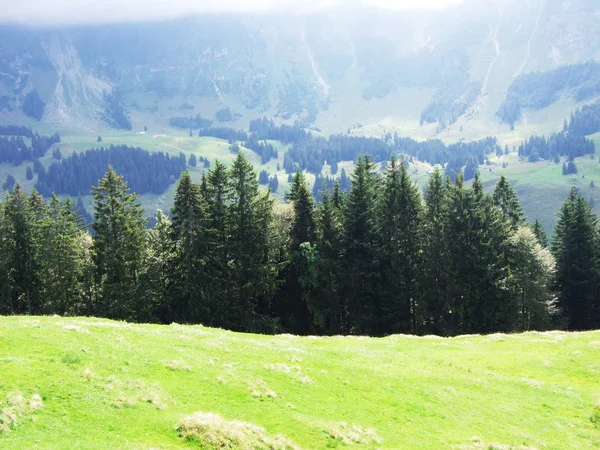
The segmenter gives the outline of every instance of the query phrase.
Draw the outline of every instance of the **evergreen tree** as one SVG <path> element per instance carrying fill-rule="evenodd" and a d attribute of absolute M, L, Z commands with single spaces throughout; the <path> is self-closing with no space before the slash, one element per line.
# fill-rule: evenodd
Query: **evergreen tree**
<path fill-rule="evenodd" d="M 230 312 L 230 277 L 229 254 L 229 234 L 230 230 L 229 215 L 229 203 L 231 199 L 231 189 L 228 170 L 224 164 L 217 160 L 214 168 L 208 172 L 206 201 L 211 243 L 210 254 L 211 263 L 209 269 L 211 275 L 213 288 L 212 289 L 212 314 L 215 326 L 224 327 L 231 326 L 228 316 Z"/>
<path fill-rule="evenodd" d="M 34 176 L 33 171 L 31 167 L 32 166 L 28 166 L 26 170 L 26 179 L 28 180 L 32 180 Z"/>
<path fill-rule="evenodd" d="M 510 234 L 510 224 L 503 219 L 501 211 L 495 206 L 491 197 L 484 195 L 480 180 L 476 175 L 472 189 L 464 189 L 463 178 L 459 176 L 455 185 L 451 187 L 446 229 L 451 265 L 453 272 L 450 328 L 452 333 L 474 332 L 483 333 L 495 331 L 510 331 L 517 313 L 516 308 L 503 284 L 508 276 L 508 246 Z"/>
<path fill-rule="evenodd" d="M 547 235 L 541 223 L 538 219 L 536 219 L 533 228 L 534 235 L 535 235 L 538 241 L 543 248 L 547 248 L 548 246 L 548 242 Z"/>
<path fill-rule="evenodd" d="M 170 294 L 169 289 L 171 280 L 174 251 L 172 240 L 172 225 L 170 219 L 159 209 L 156 214 L 156 223 L 154 227 L 147 231 L 145 260 L 144 264 L 145 270 L 142 279 L 142 287 L 146 301 L 138 315 L 145 321 L 157 321 L 165 323 L 170 319 Z"/>
<path fill-rule="evenodd" d="M 37 250 L 38 249 L 36 216 L 31 199 L 26 194 L 18 183 L 11 193 L 7 195 L 4 211 L 3 236 L 5 244 L 3 249 L 5 253 L 3 257 L 5 264 L 8 293 L 7 298 L 8 304 L 6 309 L 12 314 L 33 314 L 39 312 L 38 296 L 39 278 L 39 264 Z"/>
<path fill-rule="evenodd" d="M 95 222 L 92 226 L 94 231 L 92 253 L 95 266 L 95 281 L 97 288 L 96 313 L 102 316 L 119 319 L 135 319 L 138 303 L 144 300 L 139 298 L 139 277 L 142 269 L 145 221 L 137 195 L 130 192 L 122 176 L 118 175 L 110 166 L 108 172 L 92 190 L 94 198 L 94 216 Z"/>
<path fill-rule="evenodd" d="M 41 220 L 40 245 L 39 249 L 40 259 L 40 278 L 42 305 L 42 311 L 47 314 L 78 314 L 81 301 L 81 284 L 83 276 L 83 265 L 84 257 L 81 246 L 81 237 L 84 226 L 80 217 L 75 210 L 73 203 L 69 197 L 62 205 L 57 197 L 53 195 L 48 205 L 48 214 Z"/>
<path fill-rule="evenodd" d="M 229 210 L 230 235 L 229 248 L 231 275 L 231 306 L 229 316 L 232 328 L 258 331 L 271 326 L 267 320 L 271 308 L 270 299 L 275 289 L 275 277 L 277 273 L 269 260 L 268 233 L 272 217 L 272 200 L 269 194 L 260 194 L 258 188 L 258 180 L 252 166 L 241 151 L 235 159 L 230 171 L 231 204 Z"/>
<path fill-rule="evenodd" d="M 356 167 L 352 175 L 352 187 L 345 210 L 344 260 L 344 281 L 343 298 L 348 316 L 344 325 L 345 332 L 356 334 L 380 334 L 380 307 L 379 300 L 380 270 L 378 258 L 377 237 L 378 236 L 376 210 L 379 182 L 375 170 L 375 166 L 368 156 L 358 158 Z"/>
<path fill-rule="evenodd" d="M 207 271 L 209 242 L 207 207 L 199 186 L 193 183 L 189 174 L 185 171 L 179 180 L 172 210 L 172 240 L 175 248 L 172 266 L 173 272 L 172 277 L 171 306 L 172 320 L 187 323 L 209 323 L 210 311 L 210 296 L 209 292 L 210 282 Z"/>
<path fill-rule="evenodd" d="M 599 313 L 600 305 L 598 299 L 598 247 L 597 218 L 592 212 L 586 200 L 573 188 L 560 210 L 558 222 L 556 226 L 552 250 L 556 259 L 557 267 L 556 287 L 559 293 L 558 300 L 558 305 L 567 321 L 568 329 L 575 331 L 586 330 L 600 327 Z"/>
<path fill-rule="evenodd" d="M 188 161 L 188 165 L 191 167 L 197 167 L 197 160 L 196 155 L 192 153 Z"/>
<path fill-rule="evenodd" d="M 381 301 L 382 319 L 380 333 L 386 334 L 407 333 L 420 333 L 422 318 L 421 305 L 417 303 L 417 280 L 421 265 L 419 258 L 421 247 L 420 241 L 421 201 L 419 190 L 411 181 L 404 163 L 398 164 L 393 156 L 385 178 L 379 212 L 380 221 L 381 255 Z"/>
<path fill-rule="evenodd" d="M 339 199 L 339 183 L 335 189 L 336 194 L 324 193 L 316 214 L 318 239 L 317 248 L 319 252 L 319 263 L 317 291 L 313 296 L 314 311 L 313 316 L 313 330 L 320 333 L 341 334 L 347 321 L 347 314 L 341 302 L 342 284 L 341 260 L 342 256 L 343 219 L 341 207 L 341 199 Z M 334 195 L 338 196 L 337 200 Z"/>
<path fill-rule="evenodd" d="M 284 272 L 285 284 L 283 288 L 287 295 L 284 295 L 285 305 L 280 305 L 281 317 L 284 325 L 295 334 L 308 334 L 312 328 L 312 320 L 311 316 L 317 313 L 314 309 L 312 295 L 316 287 L 316 266 L 317 260 L 314 245 L 316 237 L 316 226 L 314 218 L 314 205 L 312 195 L 307 186 L 304 174 L 298 170 L 294 176 L 290 191 L 285 197 L 293 204 L 294 217 L 290 233 L 291 238 L 290 247 L 290 263 Z"/>
<path fill-rule="evenodd" d="M 494 190 L 493 197 L 494 204 L 502 211 L 503 218 L 511 223 L 514 230 L 524 223 L 524 215 L 517 195 L 512 187 L 504 175 L 502 175 Z"/>
<path fill-rule="evenodd" d="M 444 183 L 440 169 L 437 165 L 430 178 L 424 195 L 425 207 L 423 214 L 423 270 L 421 294 L 424 312 L 424 332 L 440 335 L 447 335 L 453 332 L 450 326 L 453 311 L 450 297 L 451 277 L 453 273 L 450 259 L 446 229 L 448 213 L 449 185 Z"/>

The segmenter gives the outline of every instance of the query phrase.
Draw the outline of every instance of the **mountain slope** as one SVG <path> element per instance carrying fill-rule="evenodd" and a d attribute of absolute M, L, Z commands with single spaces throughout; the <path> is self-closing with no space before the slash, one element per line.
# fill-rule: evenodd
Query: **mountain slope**
<path fill-rule="evenodd" d="M 1 121 L 27 121 L 20 112 L 25 94 L 37 88 L 47 105 L 43 122 L 82 130 L 102 127 L 103 93 L 114 88 L 123 92 L 137 129 L 147 123 L 165 124 L 183 106 L 212 119 L 219 108 L 228 107 L 241 115 L 239 123 L 265 114 L 320 127 L 325 131 L 341 131 L 354 124 L 385 124 L 424 138 L 438 133 L 449 138 L 480 136 L 485 128 L 492 134 L 508 132 L 495 115 L 517 76 L 600 58 L 600 9 L 594 0 L 529 0 L 496 0 L 492 2 L 474 2 L 440 13 L 397 12 L 355 7 L 302 15 L 267 14 L 246 16 L 232 14 L 208 15 L 161 22 L 35 29 L 12 26 L 0 26 L 0 107 L 4 106 Z M 562 117 L 567 117 L 574 104 L 569 102 L 559 109 Z"/>
<path fill-rule="evenodd" d="M 10 448 L 199 448 L 199 443 L 180 439 L 176 428 L 181 421 L 199 411 L 264 427 L 260 433 L 270 438 L 280 434 L 300 448 L 335 448 L 354 441 L 352 448 L 483 448 L 494 443 L 519 448 L 593 448 L 599 445 L 597 380 L 600 333 L 592 332 L 579 334 L 556 332 L 515 335 L 467 336 L 451 339 L 396 336 L 380 339 L 348 337 L 314 338 L 246 335 L 194 326 L 135 325 L 88 318 L 0 317 L 1 417 L 6 420 L 8 408 L 17 413 L 16 422 L 0 435 L 0 446 Z M 210 415 L 207 428 L 220 437 L 234 426 L 230 423 L 212 428 L 219 420 Z M 235 425 L 238 437 L 246 438 L 246 426 Z"/>

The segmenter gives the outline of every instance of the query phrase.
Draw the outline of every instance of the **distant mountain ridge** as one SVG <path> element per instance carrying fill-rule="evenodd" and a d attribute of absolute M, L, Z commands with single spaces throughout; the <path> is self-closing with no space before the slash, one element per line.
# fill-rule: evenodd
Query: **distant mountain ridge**
<path fill-rule="evenodd" d="M 95 129 L 124 122 L 107 117 L 107 112 L 131 115 L 134 128 L 151 121 L 167 126 L 171 117 L 189 113 L 215 120 L 215 112 L 229 108 L 230 113 L 220 115 L 246 125 L 250 119 L 266 115 L 331 132 L 342 131 L 353 124 L 392 118 L 391 122 L 410 121 L 438 133 L 447 128 L 482 124 L 489 130 L 507 128 L 496 114 L 515 98 L 514 82 L 539 72 L 541 84 L 553 79 L 547 74 L 573 64 L 583 67 L 600 59 L 600 5 L 594 0 L 497 0 L 493 2 L 474 2 L 443 12 L 397 12 L 354 7 L 348 9 L 293 16 L 281 14 L 245 15 L 227 14 L 198 16 L 162 22 L 45 28 L 0 25 L 0 122 L 34 124 L 23 112 L 23 106 L 35 91 L 45 106 L 40 120 L 50 125 L 79 129 Z M 587 96 L 579 97 L 557 87 L 558 94 L 550 96 L 550 105 L 565 96 L 576 103 L 593 101 L 600 96 L 600 80 L 586 81 Z M 519 99 L 519 108 L 535 108 L 540 105 Z M 111 92 L 118 93 L 119 102 L 107 102 Z M 565 106 L 561 121 L 571 112 Z M 519 126 L 520 114 L 511 121 Z"/>

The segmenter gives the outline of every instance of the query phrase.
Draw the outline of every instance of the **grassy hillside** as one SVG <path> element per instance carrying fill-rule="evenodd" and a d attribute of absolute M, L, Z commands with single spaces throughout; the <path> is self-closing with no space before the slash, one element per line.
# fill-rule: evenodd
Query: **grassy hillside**
<path fill-rule="evenodd" d="M 0 438 L 0 448 L 216 448 L 181 438 L 177 428 L 190 437 L 200 434 L 214 442 L 239 442 L 227 448 L 301 448 L 309 449 L 332 448 L 507 448 L 590 449 L 600 447 L 600 332 L 575 334 L 559 332 L 444 338 L 396 336 L 380 339 L 348 337 L 304 338 L 287 335 L 273 337 L 241 334 L 195 326 L 133 325 L 89 318 L 27 317 L 1 317 L 0 322 Z"/>

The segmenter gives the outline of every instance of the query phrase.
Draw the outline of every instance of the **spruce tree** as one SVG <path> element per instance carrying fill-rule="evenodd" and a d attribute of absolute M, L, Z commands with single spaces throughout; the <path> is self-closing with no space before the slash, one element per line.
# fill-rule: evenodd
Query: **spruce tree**
<path fill-rule="evenodd" d="M 567 321 L 567 326 L 570 330 L 577 331 L 592 329 L 600 327 L 600 304 L 598 298 L 598 289 L 599 275 L 597 217 L 593 214 L 586 200 L 573 188 L 561 208 L 552 247 L 552 251 L 556 259 L 557 267 L 556 287 L 558 291 L 558 305 Z"/>
<path fill-rule="evenodd" d="M 39 249 L 40 259 L 40 273 L 41 297 L 43 301 L 42 310 L 45 314 L 74 314 L 78 312 L 81 300 L 81 282 L 83 275 L 83 251 L 81 247 L 81 235 L 83 231 L 83 226 L 80 218 L 73 207 L 73 203 L 69 198 L 62 204 L 54 194 L 48 205 L 48 214 L 41 222 L 41 244 Z"/>
<path fill-rule="evenodd" d="M 344 280 L 343 299 L 349 316 L 345 328 L 346 333 L 361 334 L 381 334 L 379 293 L 380 287 L 380 270 L 378 258 L 377 236 L 378 236 L 376 211 L 379 182 L 375 170 L 375 166 L 367 156 L 358 158 L 356 168 L 351 176 L 352 186 L 345 210 L 344 251 Z"/>
<path fill-rule="evenodd" d="M 97 288 L 95 311 L 98 315 L 119 319 L 135 319 L 135 312 L 139 301 L 144 301 L 139 296 L 139 278 L 142 266 L 144 247 L 144 229 L 146 221 L 143 217 L 142 209 L 136 194 L 131 193 L 123 177 L 117 174 L 112 167 L 92 190 L 94 198 L 94 214 L 95 222 L 92 226 L 94 231 L 92 253 L 95 266 L 95 280 Z"/>
<path fill-rule="evenodd" d="M 229 251 L 231 290 L 230 306 L 228 316 L 232 329 L 243 330 L 260 330 L 270 325 L 265 321 L 270 314 L 271 306 L 270 299 L 275 289 L 275 271 L 270 262 L 268 243 L 269 229 L 272 218 L 272 207 L 273 201 L 268 193 L 260 195 L 257 176 L 252 167 L 242 152 L 238 152 L 230 171 L 230 179 L 231 201 L 229 211 L 230 236 Z"/>
<path fill-rule="evenodd" d="M 211 284 L 207 272 L 209 242 L 207 205 L 200 191 L 200 186 L 193 183 L 188 172 L 184 172 L 179 181 L 175 195 L 174 205 L 171 211 L 172 217 L 172 239 L 174 247 L 174 254 L 172 266 L 171 314 L 174 321 L 188 323 L 202 323 L 209 324 L 211 298 L 209 290 Z"/>
<path fill-rule="evenodd" d="M 542 224 L 541 223 L 538 219 L 536 219 L 532 229 L 535 236 L 542 247 L 547 248 L 548 246 L 548 239 Z"/>
<path fill-rule="evenodd" d="M 385 178 L 378 216 L 381 218 L 379 227 L 381 243 L 381 308 L 382 320 L 380 332 L 384 334 L 411 333 L 418 333 L 422 331 L 421 326 L 422 319 L 421 305 L 417 303 L 417 280 L 422 265 L 419 256 L 421 251 L 420 234 L 420 226 L 422 205 L 419 190 L 411 181 L 404 163 L 398 164 L 393 156 Z"/>
<path fill-rule="evenodd" d="M 138 315 L 145 321 L 156 321 L 164 323 L 170 321 L 170 294 L 169 289 L 171 280 L 174 251 L 174 247 L 171 240 L 172 234 L 172 225 L 170 219 L 159 209 L 156 214 L 156 223 L 154 227 L 147 231 L 145 259 L 144 263 L 145 269 L 142 279 L 142 289 L 146 300 Z"/>
<path fill-rule="evenodd" d="M 18 183 L 11 192 L 7 197 L 4 212 L 4 229 L 3 233 L 5 242 L 4 255 L 7 272 L 7 282 L 9 286 L 8 303 L 8 310 L 13 314 L 21 314 L 25 313 L 32 314 L 39 312 L 38 296 L 39 278 L 39 264 L 37 251 L 39 247 L 36 218 L 36 212 L 33 207 L 40 208 L 37 204 L 37 197 L 29 198 Z"/>
<path fill-rule="evenodd" d="M 524 215 L 517 195 L 512 187 L 504 175 L 502 175 L 495 188 L 493 195 L 494 204 L 500 209 L 505 220 L 509 221 L 515 231 L 524 221 Z"/>
<path fill-rule="evenodd" d="M 453 272 L 448 251 L 449 240 L 446 240 L 446 232 L 449 185 L 445 184 L 439 167 L 436 167 L 430 178 L 424 195 L 425 207 L 423 214 L 423 273 L 421 285 L 421 295 L 424 312 L 424 332 L 439 335 L 449 335 L 452 331 L 449 324 L 452 312 L 450 297 L 450 280 Z"/>
<path fill-rule="evenodd" d="M 295 334 L 308 334 L 312 327 L 312 315 L 321 314 L 315 310 L 315 305 L 312 297 L 316 288 L 316 265 L 318 260 L 314 246 L 316 235 L 316 226 L 314 216 L 314 204 L 312 195 L 307 186 L 304 174 L 298 170 L 294 176 L 290 191 L 286 197 L 293 204 L 294 217 L 290 234 L 290 263 L 284 272 L 285 284 L 283 288 L 286 293 L 285 297 L 285 305 L 278 305 L 281 312 L 284 325 Z"/>
<path fill-rule="evenodd" d="M 215 326 L 223 327 L 230 325 L 228 320 L 230 297 L 229 236 L 230 231 L 229 214 L 229 204 L 231 200 L 231 187 L 229 183 L 229 173 L 227 168 L 224 164 L 217 160 L 213 169 L 208 172 L 207 181 L 207 192 L 206 196 L 210 235 L 210 257 L 211 263 L 208 269 L 211 275 L 213 287 L 212 292 L 212 315 Z"/>

